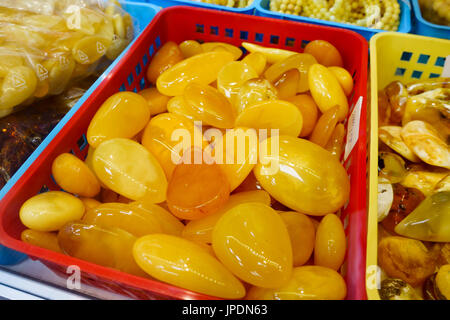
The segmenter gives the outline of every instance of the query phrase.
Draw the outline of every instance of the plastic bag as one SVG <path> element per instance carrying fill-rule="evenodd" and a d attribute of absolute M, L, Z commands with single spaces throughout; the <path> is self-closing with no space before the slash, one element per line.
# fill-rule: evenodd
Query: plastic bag
<path fill-rule="evenodd" d="M 76 82 L 90 75 L 111 62 L 123 51 L 133 38 L 133 21 L 130 15 L 122 10 L 118 1 L 90 0 L 0 0 L 0 118 L 30 105 L 38 99 L 59 94 Z"/>

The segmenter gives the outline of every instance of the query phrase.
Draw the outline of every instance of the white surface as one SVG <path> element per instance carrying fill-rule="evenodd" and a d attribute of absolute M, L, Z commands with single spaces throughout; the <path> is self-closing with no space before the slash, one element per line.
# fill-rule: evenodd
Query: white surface
<path fill-rule="evenodd" d="M 36 299 L 59 300 L 77 300 L 96 299 L 119 300 L 129 298 L 112 293 L 96 288 L 82 284 L 80 290 L 68 290 L 66 284 L 66 279 L 59 276 L 54 273 L 44 265 L 38 261 L 27 259 L 21 263 L 13 266 L 0 266 L 0 298 L 24 300 Z"/>

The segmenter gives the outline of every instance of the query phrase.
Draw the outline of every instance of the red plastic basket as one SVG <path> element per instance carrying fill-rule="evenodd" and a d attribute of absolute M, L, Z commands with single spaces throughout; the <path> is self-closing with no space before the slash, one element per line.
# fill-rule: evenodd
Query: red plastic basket
<path fill-rule="evenodd" d="M 346 68 L 350 71 L 354 78 L 354 90 L 351 100 L 352 112 L 355 108 L 356 102 L 362 97 L 360 117 L 355 118 L 352 124 L 355 145 L 344 163 L 351 180 L 351 200 L 342 211 L 341 216 L 346 230 L 348 245 L 344 274 L 348 288 L 347 299 L 365 299 L 366 215 L 366 120 L 367 62 L 368 50 L 366 40 L 356 33 L 346 30 L 273 19 L 187 7 L 172 7 L 161 11 L 146 29 L 128 52 L 82 106 L 59 132 L 54 133 L 54 137 L 22 176 L 0 202 L 0 242 L 6 246 L 40 260 L 56 272 L 67 277 L 66 271 L 69 266 L 76 265 L 81 269 L 82 281 L 98 287 L 139 299 L 214 299 L 214 297 L 196 293 L 157 281 L 145 279 L 34 246 L 20 241 L 20 233 L 25 228 L 20 222 L 18 213 L 21 206 L 27 199 L 40 192 L 47 190 L 60 190 L 51 177 L 51 166 L 55 157 L 64 152 L 71 152 L 84 160 L 87 152 L 85 133 L 92 117 L 104 101 L 115 92 L 126 90 L 138 91 L 146 87 L 145 69 L 154 54 L 162 44 L 170 40 L 178 43 L 187 39 L 195 39 L 205 41 L 221 41 L 240 46 L 243 40 L 271 47 L 283 48 L 300 52 L 307 42 L 316 39 L 326 40 L 334 44 L 342 54 Z"/>

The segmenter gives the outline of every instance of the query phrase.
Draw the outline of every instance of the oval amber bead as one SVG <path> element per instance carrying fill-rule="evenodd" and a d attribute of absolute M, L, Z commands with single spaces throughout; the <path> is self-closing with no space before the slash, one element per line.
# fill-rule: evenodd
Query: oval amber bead
<path fill-rule="evenodd" d="M 334 66 L 343 67 L 343 60 L 339 51 L 332 44 L 327 41 L 323 40 L 315 40 L 308 43 L 304 48 L 304 52 L 313 55 L 317 59 L 318 63 L 328 67 L 330 66 Z"/>
<path fill-rule="evenodd" d="M 148 124 L 144 131 L 142 139 L 142 145 L 154 155 L 161 165 L 166 175 L 167 179 L 170 179 L 177 163 L 181 161 L 184 151 L 192 146 L 197 146 L 202 147 L 203 142 L 202 133 L 194 124 L 191 120 L 180 115 L 169 113 L 164 113 L 154 117 Z"/>
<path fill-rule="evenodd" d="M 315 231 L 314 226 L 310 218 L 305 215 L 301 213 L 290 211 L 292 212 L 280 212 L 281 217 L 285 223 L 288 230 L 291 241 L 293 252 L 293 265 L 296 267 L 300 266 L 306 263 L 309 259 L 313 251 L 315 242 Z"/>
<path fill-rule="evenodd" d="M 137 207 L 121 203 L 106 203 L 98 206 L 98 207 L 88 210 L 82 220 L 84 223 L 96 225 L 107 229 L 114 228 L 121 228 L 124 230 L 137 237 L 143 236 L 149 234 L 162 232 L 161 226 L 158 220 L 152 215 Z"/>
<path fill-rule="evenodd" d="M 184 58 L 188 58 L 198 54 L 203 53 L 203 49 L 200 43 L 194 40 L 185 40 L 179 44 L 179 48 L 183 54 Z"/>
<path fill-rule="evenodd" d="M 146 199 L 155 203 L 163 202 L 166 196 L 167 182 L 164 172 L 157 160 L 145 147 L 134 141 L 128 139 L 116 138 L 104 142 L 96 148 L 93 157 L 93 167 L 97 176 L 108 188 L 117 193 L 130 199 L 135 200 Z"/>
<path fill-rule="evenodd" d="M 83 216 L 85 209 L 83 202 L 76 197 L 68 193 L 60 191 L 51 191 L 39 194 L 27 200 L 22 206 L 19 213 L 21 222 L 28 228 L 39 231 L 57 231 L 65 224 L 70 221 L 77 220 Z"/>
<path fill-rule="evenodd" d="M 171 67 L 158 77 L 156 85 L 160 93 L 169 96 L 175 96 L 183 94 L 185 88 L 189 83 L 194 82 L 206 85 L 215 81 L 219 72 L 223 66 L 232 61 L 234 57 L 231 53 L 222 51 L 213 51 L 199 54 L 186 59 Z"/>
<path fill-rule="evenodd" d="M 147 78 L 151 84 L 155 84 L 159 76 L 165 71 L 184 59 L 184 57 L 180 49 L 176 43 L 172 41 L 169 41 L 164 44 L 155 54 L 150 62 L 149 66 L 147 70 Z"/>
<path fill-rule="evenodd" d="M 278 129 L 280 135 L 291 135 L 297 137 L 302 130 L 303 120 L 302 114 L 296 106 L 289 102 L 280 100 L 269 100 L 245 108 L 239 115 L 236 120 L 236 126 L 258 129 Z"/>
<path fill-rule="evenodd" d="M 278 90 L 278 95 L 279 99 L 286 100 L 291 97 L 295 96 L 297 92 L 298 83 L 300 79 L 300 72 L 296 69 L 291 69 L 284 73 L 283 73 L 281 77 L 274 83 L 274 87 Z"/>
<path fill-rule="evenodd" d="M 52 232 L 46 232 L 29 229 L 25 229 L 21 234 L 21 240 L 32 245 L 33 245 L 53 251 L 62 253 L 58 243 L 57 234 Z"/>
<path fill-rule="evenodd" d="M 278 92 L 268 80 L 259 78 L 251 79 L 245 82 L 240 88 L 235 102 L 235 106 L 239 114 L 247 107 L 256 104 L 260 103 L 267 100 L 276 100 L 277 98 Z"/>
<path fill-rule="evenodd" d="M 87 139 L 90 145 L 95 149 L 100 143 L 113 138 L 131 138 L 141 131 L 146 125 L 150 118 L 150 110 L 146 100 L 141 96 L 133 92 L 120 92 L 112 96 L 105 101 L 92 119 L 87 131 Z"/>
<path fill-rule="evenodd" d="M 230 191 L 230 187 L 226 177 L 217 164 L 213 163 L 209 164 L 203 162 L 198 164 L 192 163 L 182 163 L 176 166 L 168 185 L 167 194 L 167 203 L 170 210 L 174 215 L 181 219 L 192 220 L 202 218 L 215 212 L 221 208 L 228 200 Z"/>
<path fill-rule="evenodd" d="M 221 134 L 217 141 L 214 142 L 214 148 L 211 154 L 222 171 L 225 175 L 230 185 L 230 191 L 232 191 L 242 183 L 257 163 L 258 145 L 258 138 L 256 130 L 238 127 L 229 130 L 223 135 Z M 207 130 L 204 137 L 208 134 Z M 204 150 L 207 151 L 208 147 Z"/>
<path fill-rule="evenodd" d="M 221 42 L 206 42 L 201 44 L 201 46 L 204 52 L 214 51 L 217 47 L 222 47 L 227 51 L 233 54 L 234 60 L 238 60 L 242 55 L 242 50 L 239 48 L 233 45 L 227 43 Z"/>
<path fill-rule="evenodd" d="M 196 120 L 204 122 L 204 124 L 213 126 L 219 128 L 231 128 L 234 126 L 235 116 L 234 108 L 225 96 L 216 89 L 210 86 L 195 83 L 191 83 L 186 86 L 183 96 L 189 114 Z"/>
<path fill-rule="evenodd" d="M 337 272 L 331 269 L 319 266 L 301 266 L 293 269 L 292 275 L 289 281 L 284 285 L 275 289 L 270 289 L 254 287 L 250 288 L 246 297 L 247 300 L 342 300 L 346 297 L 347 291 L 346 283 L 341 275 Z"/>
<path fill-rule="evenodd" d="M 270 138 L 260 143 L 260 159 L 254 170 L 255 175 L 262 187 L 273 197 L 278 201 L 291 209 L 305 214 L 321 216 L 335 212 L 345 204 L 349 198 L 350 186 L 349 179 L 343 166 L 331 153 L 311 142 L 306 140 L 289 136 L 280 136 L 279 139 Z"/>
<path fill-rule="evenodd" d="M 254 69 L 258 75 L 259 76 L 262 74 L 266 67 L 267 61 L 266 56 L 260 52 L 252 52 L 242 59 L 242 61 Z"/>
<path fill-rule="evenodd" d="M 104 266 L 112 268 L 135 275 L 146 277 L 146 274 L 139 267 L 134 260 L 132 253 L 133 245 L 137 238 L 122 229 L 106 229 L 98 226 L 86 224 L 78 221 L 74 221 L 65 224 L 58 234 L 58 242 L 63 252 L 73 257 Z"/>
<path fill-rule="evenodd" d="M 150 109 L 150 113 L 152 116 L 157 114 L 162 113 L 167 111 L 167 104 L 170 99 L 171 98 L 160 93 L 157 89 L 153 87 L 154 88 L 148 88 L 143 90 L 138 93 L 140 95 L 147 101 L 149 109 Z"/>
<path fill-rule="evenodd" d="M 95 175 L 86 164 L 75 156 L 69 153 L 63 153 L 54 159 L 52 166 L 52 174 L 57 184 L 63 189 L 68 192 L 86 197 L 95 197 L 100 191 L 100 184 Z"/>
<path fill-rule="evenodd" d="M 346 249 L 346 243 L 345 232 L 341 220 L 334 214 L 328 214 L 321 220 L 316 233 L 316 238 L 314 252 L 314 261 L 315 265 L 327 267 L 334 270 L 338 270 L 342 264 L 344 260 Z"/>
<path fill-rule="evenodd" d="M 311 96 L 307 94 L 301 94 L 287 99 L 287 101 L 292 103 L 298 107 L 302 114 L 303 119 L 303 123 L 302 130 L 299 136 L 301 137 L 305 137 L 310 135 L 316 125 L 319 114 L 318 108 Z"/>
<path fill-rule="evenodd" d="M 340 111 L 338 106 L 336 106 L 330 109 L 329 109 L 324 113 L 320 117 L 311 135 L 309 140 L 314 143 L 322 147 L 325 147 L 329 140 L 336 126 L 338 121 L 339 111 Z"/>
<path fill-rule="evenodd" d="M 339 121 L 343 121 L 347 116 L 349 109 L 347 98 L 340 84 L 332 72 L 324 66 L 319 64 L 314 64 L 309 68 L 308 78 L 310 90 L 312 96 L 322 113 L 324 113 L 329 109 L 337 105 L 338 105 L 340 109 L 338 119 Z"/>
<path fill-rule="evenodd" d="M 215 258 L 202 247 L 192 242 L 185 239 L 169 235 L 159 234 L 155 234 L 139 238 L 134 245 L 133 250 L 133 254 L 136 261 L 140 267 L 153 277 L 161 281 L 183 288 L 201 293 L 218 297 L 234 299 L 241 298 L 245 295 L 245 289 L 241 282 L 237 279 Z"/>
<path fill-rule="evenodd" d="M 101 203 L 101 202 L 95 199 L 91 198 L 89 198 L 81 197 L 80 199 L 83 203 L 85 207 L 86 210 L 88 210 L 96 207 L 102 204 Z"/>
<path fill-rule="evenodd" d="M 328 69 L 333 73 L 339 82 L 343 89 L 346 96 L 350 95 L 353 89 L 353 79 L 350 73 L 345 69 L 341 67 L 329 67 Z"/>
<path fill-rule="evenodd" d="M 240 88 L 246 81 L 250 79 L 256 78 L 259 76 L 254 69 L 245 63 L 241 61 L 234 61 L 227 64 L 222 68 L 218 74 L 217 79 L 217 86 L 218 90 L 226 96 L 230 101 L 234 105 L 236 101 Z"/>
<path fill-rule="evenodd" d="M 170 212 L 161 206 L 151 203 L 144 201 L 136 201 L 128 204 L 133 207 L 136 207 L 140 209 L 145 211 L 148 215 L 152 216 L 159 221 L 161 227 L 162 233 L 170 234 L 173 235 L 180 236 L 184 227 L 184 224 Z"/>
<path fill-rule="evenodd" d="M 254 202 L 260 202 L 270 207 L 271 200 L 269 194 L 263 190 L 256 190 L 254 191 L 246 191 L 232 194 L 226 204 L 220 210 L 213 214 L 206 217 L 188 222 L 182 232 L 182 236 L 187 239 L 194 241 L 208 244 L 212 244 L 212 232 L 215 225 L 225 212 L 238 205 L 243 203 Z"/>
<path fill-rule="evenodd" d="M 216 224 L 213 231 L 213 239 L 212 243 L 215 254 L 224 265 L 234 274 L 245 282 L 261 287 L 274 288 L 281 286 L 289 280 L 292 270 L 292 249 L 288 231 L 282 219 L 275 210 L 262 203 L 245 203 L 233 207 L 222 216 Z"/>
<path fill-rule="evenodd" d="M 337 159 L 341 159 L 340 158 L 344 149 L 344 143 L 346 131 L 344 125 L 340 123 L 336 125 L 336 126 L 332 133 L 332 134 L 325 148 L 327 150 L 334 155 Z"/>

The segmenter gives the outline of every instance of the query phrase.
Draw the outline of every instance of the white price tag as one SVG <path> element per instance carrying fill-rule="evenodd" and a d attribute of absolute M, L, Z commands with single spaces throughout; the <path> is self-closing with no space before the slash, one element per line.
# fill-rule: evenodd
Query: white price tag
<path fill-rule="evenodd" d="M 359 134 L 361 111 L 362 106 L 363 98 L 364 97 L 360 96 L 349 118 L 347 128 L 347 140 L 345 148 L 344 161 L 345 161 L 353 149 L 357 142 L 359 138 Z"/>

